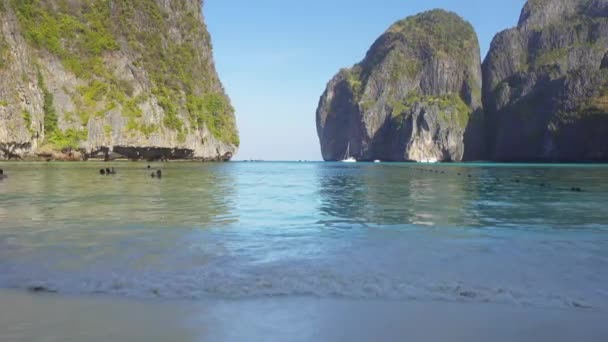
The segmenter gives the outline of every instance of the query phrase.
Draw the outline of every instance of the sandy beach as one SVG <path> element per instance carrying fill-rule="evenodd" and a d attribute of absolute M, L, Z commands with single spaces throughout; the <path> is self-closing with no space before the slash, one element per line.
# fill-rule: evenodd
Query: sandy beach
<path fill-rule="evenodd" d="M 49 294 L 35 294 L 6 290 L 1 290 L 0 296 L 0 341 L 234 341 L 488 341 L 608 341 L 607 313 L 599 311 L 580 309 L 565 310 L 530 308 L 505 305 L 422 302 L 355 301 L 351 300 L 304 298 L 269 298 L 245 300 L 173 301 L 145 301 L 106 297 L 72 297 Z"/>

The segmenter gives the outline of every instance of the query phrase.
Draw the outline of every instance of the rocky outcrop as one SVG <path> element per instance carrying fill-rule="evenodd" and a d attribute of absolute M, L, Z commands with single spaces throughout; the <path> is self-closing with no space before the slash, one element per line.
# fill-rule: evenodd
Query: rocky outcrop
<path fill-rule="evenodd" d="M 321 98 L 317 112 L 317 127 L 324 160 L 339 160 L 345 158 L 346 154 L 359 160 L 412 161 L 457 161 L 476 158 L 483 144 L 481 128 L 481 64 L 477 37 L 472 26 L 455 14 L 441 10 L 434 10 L 407 18 L 392 25 L 373 45 L 362 62 L 349 69 L 343 69 L 331 80 Z"/>
<path fill-rule="evenodd" d="M 58 152 L 85 157 L 122 151 L 128 158 L 224 160 L 231 159 L 239 144 L 233 108 L 221 85 L 214 66 L 210 38 L 203 21 L 201 0 L 168 1 L 164 0 L 18 0 L 0 0 L 0 158 L 21 158 L 37 154 L 53 158 Z"/>
<path fill-rule="evenodd" d="M 500 33 L 494 38 L 488 55 L 483 64 L 483 94 L 486 117 L 486 131 L 490 159 L 498 161 L 562 161 L 571 162 L 608 161 L 608 44 L 608 0 L 530 0 L 525 5 L 517 27 Z"/>

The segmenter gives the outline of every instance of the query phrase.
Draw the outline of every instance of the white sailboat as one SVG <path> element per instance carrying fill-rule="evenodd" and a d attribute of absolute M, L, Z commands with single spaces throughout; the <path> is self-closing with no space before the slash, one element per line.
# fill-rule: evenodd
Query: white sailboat
<path fill-rule="evenodd" d="M 350 156 L 350 142 L 347 147 L 347 150 L 344 159 L 340 162 L 349 163 L 356 163 L 357 161 L 355 158 Z"/>

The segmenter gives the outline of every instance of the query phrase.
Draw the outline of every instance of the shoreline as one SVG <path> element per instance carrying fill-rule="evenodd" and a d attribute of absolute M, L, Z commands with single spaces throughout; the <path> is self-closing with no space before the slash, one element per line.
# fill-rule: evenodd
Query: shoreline
<path fill-rule="evenodd" d="M 121 158 L 106 160 L 102 158 L 89 158 L 85 160 L 66 160 L 58 159 L 46 160 L 42 158 L 27 158 L 23 159 L 0 159 L 0 163 L 50 163 L 109 163 L 113 162 L 130 163 L 173 163 L 177 162 L 188 163 L 227 163 L 231 162 L 242 163 L 321 163 L 346 165 L 369 164 L 378 164 L 377 162 L 371 161 L 359 161 L 353 164 L 345 164 L 340 161 L 306 160 L 259 160 L 237 159 L 224 160 L 216 159 L 188 159 L 146 160 L 144 159 L 134 160 L 126 158 Z M 608 166 L 608 161 L 602 162 L 567 162 L 569 161 L 559 162 L 527 161 L 500 162 L 498 161 L 478 161 L 456 162 L 444 162 L 430 163 L 410 161 L 381 161 L 380 164 L 389 165 L 401 164 L 426 166 L 430 167 L 435 166 L 477 166 L 481 165 L 486 166 L 537 166 L 542 167 L 565 166 Z"/>
<path fill-rule="evenodd" d="M 129 149 L 119 152 L 121 153 L 107 150 L 101 150 L 94 152 L 88 152 L 84 150 L 66 150 L 62 151 L 52 150 L 20 154 L 14 153 L 0 147 L 0 161 L 31 162 L 49 162 L 53 161 L 70 162 L 100 161 L 111 162 L 122 160 L 129 161 L 161 162 L 170 161 L 216 162 L 224 162 L 232 160 L 234 152 L 227 153 L 223 155 L 216 154 L 211 156 L 205 157 L 195 156 L 193 150 L 173 148 L 160 148 L 154 147 Z"/>
<path fill-rule="evenodd" d="M 332 299 L 297 297 L 271 297 L 237 300 L 210 299 L 199 301 L 138 300 L 113 297 L 71 296 L 56 294 L 37 294 L 14 290 L 0 289 L 0 306 L 5 309 L 0 312 L 0 340 L 22 341 L 39 340 L 51 336 L 56 340 L 85 340 L 90 341 L 125 340 L 165 341 L 169 340 L 192 341 L 239 341 L 246 340 L 291 341 L 332 340 L 340 341 L 401 340 L 406 338 L 418 341 L 576 341 L 606 341 L 608 337 L 607 314 L 599 311 L 582 309 L 564 310 L 493 304 L 479 304 L 444 302 L 422 302 Z"/>
<path fill-rule="evenodd" d="M 68 160 L 56 159 L 46 160 L 42 158 L 30 158 L 26 159 L 0 159 L 0 163 L 47 163 L 51 162 L 56 163 L 106 163 L 119 162 L 142 163 L 157 163 L 180 162 L 203 163 L 221 163 L 230 162 L 234 160 L 209 160 L 187 159 L 180 159 L 158 160 L 146 160 L 142 159 L 138 160 L 133 160 L 126 158 L 120 158 L 108 160 L 101 158 L 89 158 L 85 160 Z"/>

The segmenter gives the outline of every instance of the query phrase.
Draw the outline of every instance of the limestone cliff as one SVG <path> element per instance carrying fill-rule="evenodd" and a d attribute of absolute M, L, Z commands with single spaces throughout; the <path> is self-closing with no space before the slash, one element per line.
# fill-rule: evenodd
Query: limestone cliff
<path fill-rule="evenodd" d="M 177 158 L 209 160 L 226 160 L 231 158 L 239 144 L 233 108 L 221 85 L 214 67 L 210 38 L 204 23 L 201 0 L 0 0 L 0 158 L 19 158 L 30 155 L 53 156 L 60 151 L 92 156 L 116 152 L 130 158 Z"/>
<path fill-rule="evenodd" d="M 362 62 L 349 69 L 343 69 L 330 81 L 325 92 L 321 98 L 317 112 L 317 127 L 324 160 L 339 160 L 345 157 L 348 148 L 350 156 L 360 160 L 372 160 L 401 161 L 405 160 L 422 161 L 428 160 L 453 161 L 476 158 L 481 143 L 481 62 L 477 37 L 472 26 L 455 14 L 441 10 L 434 10 L 401 20 L 390 27 L 373 45 Z M 470 150 L 465 151 L 465 140 L 469 141 Z"/>
<path fill-rule="evenodd" d="M 608 0 L 530 0 L 525 4 L 517 27 L 500 33 L 494 38 L 488 55 L 483 64 L 484 85 L 483 92 L 487 138 L 490 159 L 501 161 L 608 161 Z"/>

